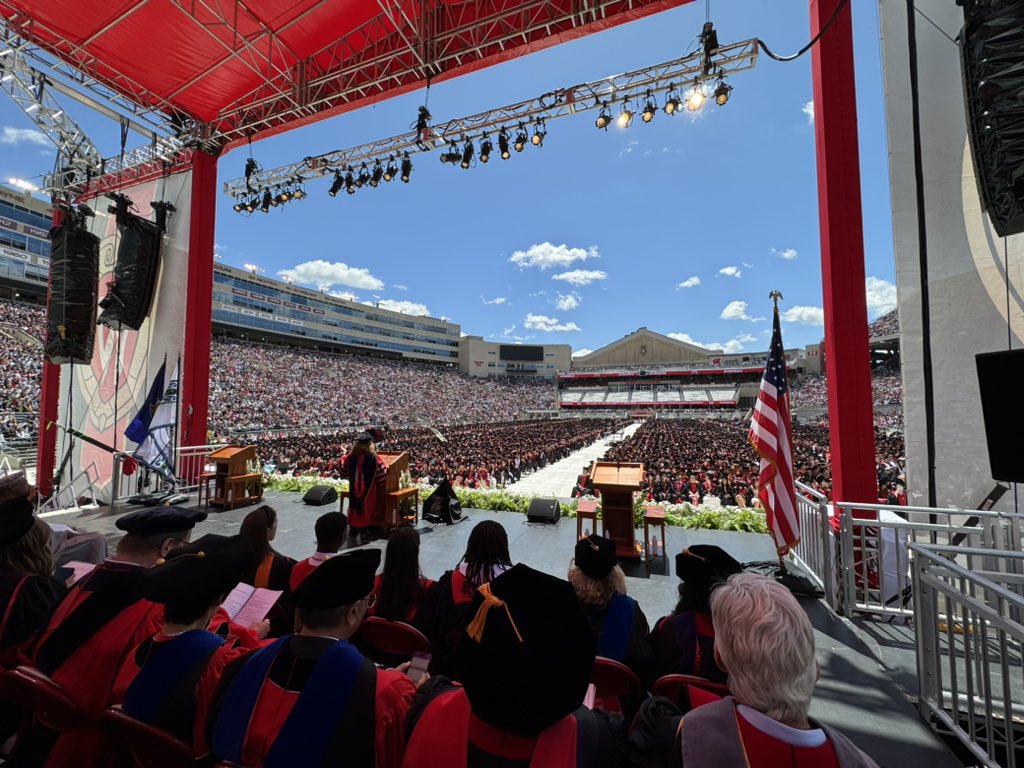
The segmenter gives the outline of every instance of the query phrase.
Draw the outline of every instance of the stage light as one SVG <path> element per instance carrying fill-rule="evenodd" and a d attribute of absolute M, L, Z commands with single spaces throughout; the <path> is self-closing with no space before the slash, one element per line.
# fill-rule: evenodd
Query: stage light
<path fill-rule="evenodd" d="M 529 140 L 529 138 L 524 125 L 520 122 L 517 132 L 514 144 L 514 148 L 516 152 L 522 152 Z"/>
<path fill-rule="evenodd" d="M 622 128 L 628 128 L 631 124 L 633 120 L 634 114 L 629 108 L 629 101 L 624 98 L 622 110 L 617 118 L 618 125 Z"/>
<path fill-rule="evenodd" d="M 413 166 L 413 165 L 407 151 L 403 156 L 401 167 L 401 180 L 405 183 L 409 182 Z"/>
<path fill-rule="evenodd" d="M 234 211 L 239 213 L 243 210 L 245 206 L 240 202 L 236 202 L 233 206 Z"/>
<path fill-rule="evenodd" d="M 539 147 L 543 145 L 543 141 L 547 134 L 545 121 L 541 120 L 537 120 L 535 124 L 535 130 L 531 140 L 534 145 Z"/>
<path fill-rule="evenodd" d="M 386 182 L 392 181 L 399 174 L 394 155 L 389 157 L 387 166 L 383 177 Z"/>
<path fill-rule="evenodd" d="M 503 127 L 499 134 L 499 147 L 501 158 L 505 160 L 509 159 L 511 155 L 509 149 L 509 135 L 507 129 Z"/>
<path fill-rule="evenodd" d="M 670 93 L 666 101 L 664 108 L 664 113 L 671 115 L 675 114 L 681 108 L 681 101 L 678 95 Z"/>
<path fill-rule="evenodd" d="M 695 79 L 686 97 L 687 108 L 691 111 L 698 111 L 704 105 L 706 98 L 703 86 L 699 79 Z"/>
<path fill-rule="evenodd" d="M 265 188 L 263 194 L 260 209 L 265 213 L 269 212 L 269 208 L 271 207 L 272 203 L 272 196 L 269 188 Z"/>
<path fill-rule="evenodd" d="M 286 187 L 280 191 L 278 198 L 279 197 L 282 203 L 287 203 L 292 197 L 292 192 Z"/>
<path fill-rule="evenodd" d="M 651 91 L 648 89 L 646 102 L 641 116 L 644 123 L 650 123 L 653 119 L 656 113 L 657 109 L 656 105 L 653 100 Z"/>
<path fill-rule="evenodd" d="M 461 154 L 455 141 L 451 141 L 448 146 L 448 150 L 440 155 L 440 160 L 442 164 L 455 164 L 459 162 L 461 157 Z"/>
<path fill-rule="evenodd" d="M 474 147 L 471 141 L 466 141 L 461 157 L 460 167 L 463 169 L 469 169 L 471 165 L 474 152 Z"/>
<path fill-rule="evenodd" d="M 273 197 L 271 201 L 271 207 L 277 207 L 281 205 L 283 201 L 282 200 L 280 193 Z"/>
<path fill-rule="evenodd" d="M 493 147 L 492 143 L 488 137 L 489 136 L 485 133 L 482 138 L 480 150 L 479 154 L 479 158 L 482 163 L 486 163 L 489 161 L 489 157 Z"/>
<path fill-rule="evenodd" d="M 345 176 L 345 188 L 347 193 L 351 195 L 355 193 L 356 189 L 356 183 L 351 168 L 349 167 Z"/>
<path fill-rule="evenodd" d="M 364 161 L 361 165 L 360 171 L 356 180 L 356 187 L 361 188 L 369 182 L 371 177 L 367 166 Z"/>
<path fill-rule="evenodd" d="M 334 179 L 328 193 L 331 197 L 335 197 L 342 187 L 343 187 L 344 181 L 340 171 L 336 170 L 334 175 Z"/>
<path fill-rule="evenodd" d="M 258 200 L 255 196 L 245 202 L 244 207 L 246 212 L 252 214 L 250 213 L 254 212 L 258 204 Z"/>
<path fill-rule="evenodd" d="M 725 80 L 724 78 L 719 78 L 714 94 L 715 103 L 719 106 L 724 106 L 728 102 L 732 88 Z"/>
<path fill-rule="evenodd" d="M 292 196 L 296 200 L 300 200 L 306 197 L 307 195 L 304 189 L 299 182 L 297 183 Z"/>
<path fill-rule="evenodd" d="M 375 163 L 369 182 L 371 187 L 376 188 L 378 185 L 384 174 L 384 170 L 379 159 Z"/>
<path fill-rule="evenodd" d="M 595 122 L 596 128 L 607 130 L 608 125 L 611 123 L 612 119 L 607 107 L 607 102 L 603 102 L 598 116 Z"/>

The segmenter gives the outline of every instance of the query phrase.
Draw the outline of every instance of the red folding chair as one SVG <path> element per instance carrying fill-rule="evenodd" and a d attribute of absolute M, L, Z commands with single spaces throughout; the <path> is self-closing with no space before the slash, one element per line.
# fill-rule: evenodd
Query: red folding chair
<path fill-rule="evenodd" d="M 665 675 L 656 680 L 652 688 L 652 695 L 666 697 L 678 705 L 684 712 L 706 703 L 729 695 L 729 690 L 724 684 L 716 683 L 697 676 L 677 673 Z"/>
<path fill-rule="evenodd" d="M 131 717 L 119 705 L 108 709 L 104 714 L 105 719 L 122 738 L 137 768 L 193 768 L 199 764 L 194 755 L 192 747 L 165 731 Z"/>
<path fill-rule="evenodd" d="M 67 695 L 62 688 L 45 674 L 34 668 L 23 666 L 19 666 L 5 674 L 5 691 L 23 710 L 31 712 L 41 724 L 52 730 L 63 731 L 94 729 L 99 725 L 78 707 Z"/>
<path fill-rule="evenodd" d="M 631 721 L 643 692 L 642 684 L 634 672 L 626 664 L 604 657 L 596 656 L 590 679 L 596 690 L 596 707 L 608 711 L 622 713 L 627 722 Z"/>
<path fill-rule="evenodd" d="M 430 647 L 428 639 L 416 628 L 403 622 L 390 621 L 376 617 L 365 617 L 353 640 L 366 656 L 376 662 L 383 664 L 392 664 L 410 660 L 414 653 L 429 653 Z"/>

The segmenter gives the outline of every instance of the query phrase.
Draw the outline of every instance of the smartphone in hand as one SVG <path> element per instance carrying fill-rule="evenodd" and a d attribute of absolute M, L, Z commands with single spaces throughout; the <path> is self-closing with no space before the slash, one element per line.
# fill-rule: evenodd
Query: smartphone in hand
<path fill-rule="evenodd" d="M 412 657 L 409 668 L 406 674 L 414 683 L 418 683 L 422 677 L 427 672 L 432 657 L 431 654 L 416 652 Z"/>

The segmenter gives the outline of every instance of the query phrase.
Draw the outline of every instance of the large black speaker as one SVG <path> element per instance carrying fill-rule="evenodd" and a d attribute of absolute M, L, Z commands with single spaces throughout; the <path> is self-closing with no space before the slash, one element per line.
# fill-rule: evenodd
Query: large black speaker
<path fill-rule="evenodd" d="M 528 522 L 557 523 L 561 515 L 559 501 L 552 499 L 542 499 L 538 498 L 532 500 L 527 514 Z"/>
<path fill-rule="evenodd" d="M 1024 4 L 1018 0 L 957 0 L 964 9 L 964 25 L 960 34 L 961 61 L 967 116 L 974 166 L 983 206 L 988 213 L 999 237 L 1024 232 Z"/>
<path fill-rule="evenodd" d="M 1021 400 L 1021 383 L 1024 379 L 1024 349 L 1019 350 L 978 354 L 976 358 L 980 393 L 992 475 L 993 479 L 1011 482 L 1024 482 L 1024 453 L 1020 448 L 1021 438 L 1024 433 L 1024 407 Z"/>
<path fill-rule="evenodd" d="M 47 335 L 45 349 L 47 359 L 53 364 L 88 363 L 92 357 L 96 320 L 99 261 L 99 238 L 86 230 L 77 213 L 69 211 L 63 224 L 51 230 L 50 285 L 47 310 Z"/>
<path fill-rule="evenodd" d="M 304 503 L 315 506 L 321 506 L 335 502 L 338 498 L 338 494 L 335 488 L 329 485 L 318 485 L 309 489 L 302 499 Z"/>
<path fill-rule="evenodd" d="M 118 230 L 120 234 L 114 275 L 106 294 L 100 302 L 101 313 L 97 321 L 115 330 L 129 329 L 138 331 L 150 310 L 160 270 L 160 258 L 162 241 L 166 220 L 165 203 L 152 203 L 158 215 L 156 223 L 127 212 L 132 201 L 120 196 L 113 196 L 117 204 L 110 209 L 116 214 Z"/>

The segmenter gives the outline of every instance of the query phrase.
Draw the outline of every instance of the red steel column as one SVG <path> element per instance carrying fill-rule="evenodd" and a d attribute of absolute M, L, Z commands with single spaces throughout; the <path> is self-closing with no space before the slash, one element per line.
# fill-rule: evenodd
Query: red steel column
<path fill-rule="evenodd" d="M 833 494 L 836 501 L 877 502 L 877 488 L 865 286 L 865 276 L 851 8 L 849 2 L 812 50 L 812 67 L 820 229 Z M 842 0 L 810 0 L 811 34 L 816 35 Z"/>
<path fill-rule="evenodd" d="M 40 398 L 36 472 L 36 486 L 40 497 L 46 497 L 51 491 L 56 459 L 56 447 L 59 428 L 50 424 L 58 420 L 60 380 L 60 367 L 49 362 L 44 353 Z M 63 220 L 63 211 L 55 205 L 53 211 L 53 227 L 59 226 Z M 52 260 L 49 278 L 47 297 L 47 315 L 48 317 L 52 288 Z"/>
<path fill-rule="evenodd" d="M 192 160 L 192 188 L 191 201 L 183 369 L 180 375 L 180 444 L 184 446 L 206 444 L 212 311 L 212 292 L 217 181 L 217 157 L 196 150 Z"/>

